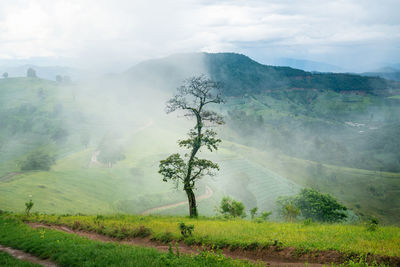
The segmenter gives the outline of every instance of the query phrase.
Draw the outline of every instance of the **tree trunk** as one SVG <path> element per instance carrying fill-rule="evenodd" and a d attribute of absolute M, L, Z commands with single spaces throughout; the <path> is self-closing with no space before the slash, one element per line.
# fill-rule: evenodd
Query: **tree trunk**
<path fill-rule="evenodd" d="M 196 202 L 195 195 L 192 189 L 190 188 L 186 188 L 185 191 L 187 195 L 189 204 L 189 211 L 190 217 L 198 217 L 198 214 Z"/>

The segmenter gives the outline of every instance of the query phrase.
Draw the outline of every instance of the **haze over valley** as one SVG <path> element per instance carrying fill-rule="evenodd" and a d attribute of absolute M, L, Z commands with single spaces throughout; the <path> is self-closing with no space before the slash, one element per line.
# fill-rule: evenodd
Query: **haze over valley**
<path fill-rule="evenodd" d="M 0 11 L 0 176 L 0 250 L 12 255 L 11 259 L 0 253 L 0 262 L 12 262 L 16 257 L 2 247 L 23 251 L 61 266 L 82 266 L 83 259 L 102 253 L 96 242 L 109 240 L 113 256 L 87 260 L 94 266 L 215 266 L 218 262 L 231 266 L 243 266 L 230 258 L 278 266 L 288 263 L 343 264 L 347 266 L 399 265 L 400 217 L 400 66 L 398 4 L 394 1 L 360 3 L 356 1 L 309 1 L 288 3 L 284 1 L 192 1 L 151 2 L 155 7 L 136 1 L 81 1 L 45 1 L 8 1 Z M 153 247 L 160 251 L 157 256 L 132 248 L 130 244 Z M 80 242 L 86 246 L 82 255 L 66 247 Z M 71 237 L 75 232 L 95 241 L 77 241 Z M 201 244 L 203 250 L 198 256 L 190 254 Z M 128 242 L 124 253 L 116 242 Z M 51 254 L 45 247 L 47 241 L 54 245 Z M 130 253 L 149 256 L 124 257 Z M 29 243 L 25 237 L 32 230 Z M 27 18 L 16 22 L 14 17 Z"/>

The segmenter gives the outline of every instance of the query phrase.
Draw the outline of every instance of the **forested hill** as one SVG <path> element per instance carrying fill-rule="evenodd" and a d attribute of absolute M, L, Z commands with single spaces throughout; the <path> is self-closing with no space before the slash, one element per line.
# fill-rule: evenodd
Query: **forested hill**
<path fill-rule="evenodd" d="M 328 90 L 332 90 L 337 92 L 346 91 L 359 91 L 369 93 L 387 93 L 387 90 L 395 85 L 379 77 L 363 77 L 359 75 L 339 73 L 313 73 L 287 67 L 280 67 L 263 65 L 243 55 L 230 53 L 221 53 L 217 54 L 205 54 L 205 60 L 212 78 L 223 81 L 229 89 L 228 95 L 239 95 L 244 92 L 249 93 L 261 93 L 270 90 L 288 89 L 299 90 L 309 89 Z"/>
<path fill-rule="evenodd" d="M 368 93 L 382 95 L 388 95 L 394 90 L 400 90 L 400 84 L 393 81 L 389 81 L 379 77 L 367 77 L 355 74 L 339 73 L 314 73 L 288 67 L 281 67 L 264 65 L 257 62 L 244 55 L 232 53 L 196 53 L 192 54 L 179 54 L 160 59 L 147 61 L 139 64 L 129 70 L 128 74 L 136 80 L 153 80 L 167 81 L 171 86 L 190 75 L 202 73 L 206 73 L 213 79 L 223 82 L 226 89 L 225 94 L 229 96 L 238 96 L 246 94 L 257 94 L 279 90 L 332 90 L 336 92 L 356 92 L 362 94 Z"/>

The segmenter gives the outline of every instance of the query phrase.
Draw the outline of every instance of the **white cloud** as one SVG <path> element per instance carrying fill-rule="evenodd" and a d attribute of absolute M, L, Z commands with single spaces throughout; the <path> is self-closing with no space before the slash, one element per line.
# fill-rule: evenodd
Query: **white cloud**
<path fill-rule="evenodd" d="M 299 1 L 244 1 L 238 0 L 226 1 L 174 0 L 176 1 L 82 0 L 3 0 L 0 9 L 0 58 L 16 58 L 58 56 L 79 58 L 83 62 L 89 62 L 94 65 L 123 62 L 129 64 L 145 59 L 180 52 L 203 51 L 228 51 L 245 52 L 259 59 L 269 56 L 272 50 L 275 56 L 294 57 L 330 61 L 336 64 L 357 65 L 356 60 L 350 61 L 347 56 L 354 54 L 354 58 L 360 58 L 363 52 L 371 64 L 392 61 L 400 61 L 400 19 L 397 13 L 400 8 L 400 1 L 358 1 L 354 0 L 322 1 L 311 0 Z"/>

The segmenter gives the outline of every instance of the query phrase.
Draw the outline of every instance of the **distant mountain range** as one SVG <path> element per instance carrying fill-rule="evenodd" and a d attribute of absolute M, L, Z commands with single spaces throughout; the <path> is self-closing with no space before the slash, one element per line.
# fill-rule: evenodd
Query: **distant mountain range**
<path fill-rule="evenodd" d="M 159 86 L 175 86 L 189 76 L 202 73 L 210 75 L 214 79 L 224 82 L 232 95 L 251 92 L 261 92 L 267 90 L 286 89 L 293 88 L 298 90 L 305 89 L 331 89 L 337 91 L 364 91 L 381 93 L 390 88 L 398 88 L 396 84 L 384 80 L 400 81 L 400 66 L 395 65 L 360 74 L 338 73 L 344 69 L 334 65 L 315 61 L 289 58 L 279 58 L 263 60 L 271 65 L 261 64 L 244 55 L 233 53 L 189 53 L 185 54 L 176 54 L 164 58 L 148 60 L 140 63 L 129 69 L 125 74 L 139 82 L 145 82 L 150 80 L 153 84 L 159 82 Z M 56 61 L 42 61 L 38 59 L 32 61 L 39 64 L 22 64 L 30 61 L 24 61 L 0 60 L 0 76 L 6 71 L 10 77 L 25 77 L 28 68 L 35 69 L 38 77 L 54 81 L 57 75 L 70 76 L 74 81 L 89 76 L 88 72 L 71 67 L 52 65 L 45 65 Z"/>
<path fill-rule="evenodd" d="M 226 90 L 225 94 L 233 96 L 243 95 L 248 93 L 255 94 L 280 90 L 332 90 L 336 92 L 357 92 L 379 94 L 390 94 L 390 92 L 400 90 L 400 86 L 398 83 L 389 81 L 379 77 L 362 76 L 357 74 L 339 73 L 315 73 L 289 67 L 280 67 L 261 64 L 242 54 L 230 53 L 193 53 L 189 54 L 180 54 L 174 55 L 164 58 L 146 61 L 135 66 L 124 73 L 136 81 L 151 81 L 154 85 L 154 81 L 160 81 L 161 85 L 175 86 L 190 75 L 202 73 L 207 74 L 213 79 L 224 83 Z"/>

